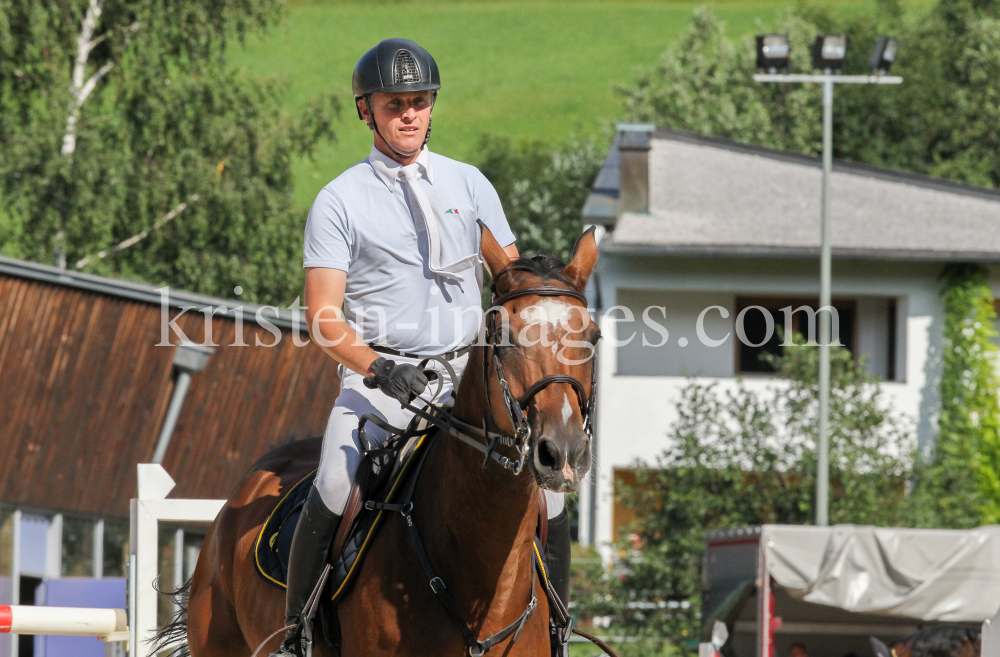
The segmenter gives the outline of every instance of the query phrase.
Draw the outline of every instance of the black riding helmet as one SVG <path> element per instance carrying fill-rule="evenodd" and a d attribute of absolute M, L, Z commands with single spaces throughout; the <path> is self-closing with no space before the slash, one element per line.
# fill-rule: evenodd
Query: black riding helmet
<path fill-rule="evenodd" d="M 374 117 L 370 101 L 371 94 L 431 90 L 435 99 L 437 90 L 441 88 L 439 73 L 435 60 L 427 51 L 413 41 L 406 39 L 394 38 L 384 40 L 363 55 L 356 66 L 353 75 L 352 86 L 359 118 L 364 120 L 356 101 L 363 99 L 368 107 L 370 114 Z M 373 120 L 368 127 L 378 133 L 378 127 Z M 430 134 L 430 124 L 424 143 L 426 144 Z"/>

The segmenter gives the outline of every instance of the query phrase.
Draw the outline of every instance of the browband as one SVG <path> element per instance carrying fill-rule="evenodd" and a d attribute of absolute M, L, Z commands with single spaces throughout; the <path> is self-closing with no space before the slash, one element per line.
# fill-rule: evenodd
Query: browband
<path fill-rule="evenodd" d="M 498 296 L 496 292 L 496 282 L 504 275 L 514 271 L 525 271 L 514 262 L 505 267 L 493 277 L 491 287 L 493 299 L 491 303 L 495 306 L 500 306 L 511 300 L 525 296 L 541 296 L 552 297 L 567 296 L 578 300 L 587 305 L 588 301 L 585 295 L 573 288 L 566 288 L 549 285 L 538 286 L 516 289 Z"/>
<path fill-rule="evenodd" d="M 588 302 L 586 296 L 582 293 L 572 288 L 567 288 L 555 286 L 534 286 L 536 287 L 519 288 L 506 293 L 494 299 L 492 303 L 495 306 L 500 306 L 511 300 L 526 296 L 563 297 L 570 297 L 580 301 L 586 305 Z"/>

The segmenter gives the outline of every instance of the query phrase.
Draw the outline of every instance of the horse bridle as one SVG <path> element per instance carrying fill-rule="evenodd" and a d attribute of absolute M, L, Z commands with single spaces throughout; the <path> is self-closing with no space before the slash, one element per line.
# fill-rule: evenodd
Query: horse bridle
<path fill-rule="evenodd" d="M 457 418 L 450 412 L 421 397 L 427 405 L 424 409 L 409 403 L 401 405 L 431 426 L 445 432 L 484 454 L 483 467 L 492 459 L 516 475 L 520 474 L 531 451 L 531 429 L 524 410 L 541 391 L 553 384 L 568 384 L 573 388 L 577 396 L 583 418 L 583 429 L 589 442 L 593 439 L 596 392 L 596 346 L 591 353 L 591 385 L 589 397 L 582 383 L 574 377 L 564 374 L 547 374 L 526 388 L 520 398 L 513 396 L 498 352 L 496 338 L 496 315 L 507 302 L 527 296 L 568 297 L 587 303 L 586 296 L 574 289 L 548 285 L 518 288 L 501 295 L 496 292 L 496 281 L 503 275 L 518 268 L 514 265 L 503 270 L 495 277 L 491 286 L 491 307 L 487 310 L 484 325 L 487 338 L 483 351 L 483 366 L 484 386 L 489 412 L 480 428 Z M 490 362 L 491 358 L 508 416 L 514 429 L 514 435 L 507 435 L 498 426 L 494 432 L 490 430 L 489 421 L 496 422 L 490 391 Z M 359 435 L 362 445 L 367 445 L 365 425 L 370 422 L 395 436 L 385 446 L 406 440 L 430 429 L 418 430 L 413 427 L 401 428 L 392 426 L 374 414 L 364 414 L 359 421 Z M 422 370 L 429 361 L 435 361 L 447 372 L 452 382 L 459 380 L 450 363 L 439 357 L 427 357 L 418 365 Z M 518 453 L 517 459 L 513 460 L 495 451 L 498 443 L 508 447 L 515 447 Z M 438 388 L 430 398 L 435 399 L 442 390 L 443 379 L 438 376 Z"/>
<path fill-rule="evenodd" d="M 506 303 L 516 299 L 529 296 L 552 297 L 570 297 L 588 304 L 586 296 L 575 289 L 549 285 L 518 288 L 498 296 L 495 283 L 504 275 L 519 268 L 515 266 L 509 266 L 495 275 L 491 284 L 491 302 L 485 318 L 485 331 L 487 339 L 483 353 L 484 388 L 489 409 L 489 417 L 495 419 L 490 392 L 490 360 L 491 356 L 508 417 L 515 431 L 513 437 L 498 431 L 488 448 L 491 452 L 498 438 L 505 446 L 516 446 L 519 456 L 514 473 L 519 474 L 530 451 L 531 428 L 524 411 L 537 394 L 552 384 L 568 384 L 575 390 L 583 419 L 583 428 L 589 442 L 593 437 L 593 421 L 596 398 L 596 347 L 591 354 L 591 385 L 589 397 L 583 385 L 577 378 L 564 374 L 547 374 L 526 388 L 520 399 L 514 396 L 505 375 L 498 348 L 497 339 L 496 316 Z M 489 435 L 488 427 L 484 426 L 484 432 Z"/>

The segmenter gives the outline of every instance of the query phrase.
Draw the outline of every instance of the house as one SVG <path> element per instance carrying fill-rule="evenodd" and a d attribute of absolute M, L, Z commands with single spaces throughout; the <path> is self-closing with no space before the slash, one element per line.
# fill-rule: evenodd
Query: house
<path fill-rule="evenodd" d="M 178 484 L 173 495 L 185 498 L 226 498 L 251 465 L 274 444 L 291 438 L 322 434 L 339 388 L 338 368 L 309 341 L 304 322 L 287 310 L 67 271 L 0 256 L 0 433 L 5 457 L 0 462 L 0 604 L 46 604 L 54 606 L 124 606 L 129 532 L 129 499 L 136 496 L 136 464 L 161 462 Z M 11 636 L 0 639 L 0 657 L 83 657 L 104 655 L 104 645 L 92 637 Z M 161 562 L 168 563 L 166 588 L 186 580 L 193 570 L 204 533 L 203 527 L 166 527 L 162 534 Z M 161 605 L 161 616 L 169 615 L 169 605 Z"/>
<path fill-rule="evenodd" d="M 690 376 L 728 388 L 741 376 L 752 390 L 774 382 L 760 354 L 781 352 L 778 328 L 791 316 L 793 329 L 808 332 L 807 312 L 792 312 L 801 306 L 818 307 L 821 170 L 819 159 L 639 124 L 622 124 L 583 210 L 583 222 L 601 227 L 600 258 L 589 292 L 602 322 L 595 470 L 580 496 L 580 541 L 598 545 L 606 554 L 626 511 L 614 506 L 613 485 L 637 459 L 651 460 L 665 449 L 678 394 Z M 939 405 L 943 316 L 938 276 L 946 262 L 973 262 L 987 265 L 994 293 L 1000 291 L 1000 192 L 846 162 L 835 162 L 831 179 L 832 293 L 841 342 L 856 356 L 864 356 L 869 371 L 883 379 L 882 387 L 894 410 L 911 419 L 920 446 L 933 442 Z"/>

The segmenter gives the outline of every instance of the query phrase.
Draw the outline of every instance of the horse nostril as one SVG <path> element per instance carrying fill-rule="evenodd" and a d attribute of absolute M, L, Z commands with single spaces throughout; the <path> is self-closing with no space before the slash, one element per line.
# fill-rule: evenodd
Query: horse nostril
<path fill-rule="evenodd" d="M 553 442 L 548 440 L 541 440 L 538 445 L 538 461 L 541 466 L 553 470 L 557 469 L 561 458 L 560 452 Z"/>

